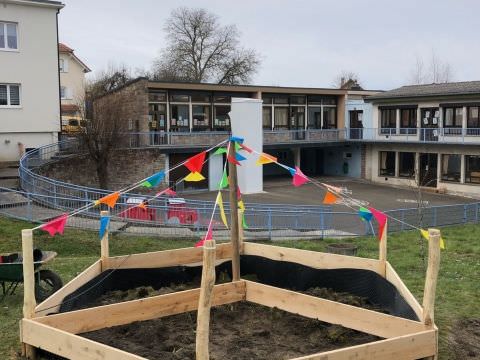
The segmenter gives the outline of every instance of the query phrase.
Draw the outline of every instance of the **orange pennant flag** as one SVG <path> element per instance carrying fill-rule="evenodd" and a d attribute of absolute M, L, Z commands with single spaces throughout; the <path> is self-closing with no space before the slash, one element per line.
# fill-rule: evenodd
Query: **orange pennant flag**
<path fill-rule="evenodd" d="M 329 205 L 336 204 L 338 197 L 329 191 L 327 191 L 323 200 L 323 204 L 327 204 Z"/>
<path fill-rule="evenodd" d="M 115 205 L 117 201 L 120 196 L 120 194 L 118 191 L 111 194 L 105 196 L 95 201 L 95 205 L 104 204 L 108 205 L 112 209 Z"/>
<path fill-rule="evenodd" d="M 259 157 L 256 163 L 257 167 L 258 166 L 274 162 L 277 162 L 277 158 L 268 154 L 264 153 L 262 153 Z"/>

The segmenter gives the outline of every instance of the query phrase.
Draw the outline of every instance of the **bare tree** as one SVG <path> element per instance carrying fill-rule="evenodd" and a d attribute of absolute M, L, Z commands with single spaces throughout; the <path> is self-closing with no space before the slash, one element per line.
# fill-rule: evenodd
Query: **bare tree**
<path fill-rule="evenodd" d="M 88 82 L 87 87 L 88 92 L 90 97 L 95 98 L 102 96 L 107 93 L 124 85 L 133 79 L 130 70 L 124 65 L 115 65 L 111 63 L 108 65 L 107 69 L 100 71 L 92 80 Z"/>
<path fill-rule="evenodd" d="M 171 81 L 209 82 L 232 84 L 246 83 L 257 70 L 260 63 L 259 57 L 255 50 L 241 47 L 239 43 L 240 33 L 234 25 L 225 26 L 220 24 L 217 16 L 204 9 L 191 9 L 182 7 L 173 11 L 165 26 L 168 44 L 166 48 L 161 51 L 160 57 L 155 60 L 152 72 L 153 79 Z"/>
<path fill-rule="evenodd" d="M 333 81 L 332 86 L 336 88 L 346 88 L 344 87 L 353 88 L 361 88 L 359 77 L 355 72 L 351 71 L 342 70 L 335 78 Z"/>
<path fill-rule="evenodd" d="M 450 64 L 441 60 L 433 50 L 432 51 L 428 65 L 426 67 L 423 58 L 418 55 L 417 54 L 415 64 L 411 71 L 410 75 L 409 84 L 416 85 L 420 84 L 441 83 L 445 83 L 449 82 L 453 80 L 453 70 Z"/>

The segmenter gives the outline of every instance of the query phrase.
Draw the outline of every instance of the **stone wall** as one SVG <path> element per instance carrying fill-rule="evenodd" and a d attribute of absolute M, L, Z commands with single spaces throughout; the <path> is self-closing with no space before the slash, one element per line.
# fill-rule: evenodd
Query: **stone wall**
<path fill-rule="evenodd" d="M 159 171 L 165 169 L 167 155 L 161 152 L 157 149 L 136 149 L 134 150 L 119 150 L 115 151 L 108 166 L 109 176 L 109 189 L 114 190 L 120 189 Z M 39 170 L 39 173 L 50 178 L 78 185 L 87 186 L 98 188 L 98 178 L 96 174 L 96 165 L 87 155 L 82 156 L 66 158 L 50 164 L 46 165 Z"/>

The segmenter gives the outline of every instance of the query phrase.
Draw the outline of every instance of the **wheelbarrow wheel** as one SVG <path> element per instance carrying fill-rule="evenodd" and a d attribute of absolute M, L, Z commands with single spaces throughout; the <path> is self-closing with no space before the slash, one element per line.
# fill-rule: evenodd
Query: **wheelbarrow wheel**
<path fill-rule="evenodd" d="M 38 271 L 35 275 L 35 293 L 36 301 L 40 302 L 46 299 L 62 287 L 63 283 L 60 277 L 56 273 L 52 271 L 47 269 L 43 269 Z"/>

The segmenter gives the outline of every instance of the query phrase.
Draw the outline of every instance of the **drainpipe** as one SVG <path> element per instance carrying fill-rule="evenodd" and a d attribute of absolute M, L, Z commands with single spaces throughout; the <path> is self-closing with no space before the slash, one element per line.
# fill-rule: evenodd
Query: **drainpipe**
<path fill-rule="evenodd" d="M 57 59 L 57 68 L 58 88 L 59 109 L 59 121 L 60 129 L 57 135 L 58 141 L 60 141 L 60 137 L 62 129 L 62 123 L 61 98 L 61 94 L 60 85 L 61 87 L 60 81 L 59 60 L 59 44 L 58 17 L 60 10 L 61 9 L 57 9 L 56 16 L 56 39 Z"/>

